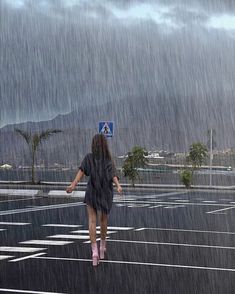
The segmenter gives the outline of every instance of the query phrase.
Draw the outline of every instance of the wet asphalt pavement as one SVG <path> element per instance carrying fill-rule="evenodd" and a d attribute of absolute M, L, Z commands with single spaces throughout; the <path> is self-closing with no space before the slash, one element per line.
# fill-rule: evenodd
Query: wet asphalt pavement
<path fill-rule="evenodd" d="M 67 293 L 71 294 L 86 293 L 131 293 L 204 294 L 235 293 L 235 193 L 229 192 L 171 191 L 143 192 L 124 192 L 124 197 L 115 197 L 109 221 L 107 252 L 105 260 L 100 263 L 96 269 L 92 267 L 86 212 L 86 208 L 81 198 L 49 198 L 1 197 L 0 202 L 0 293 Z"/>

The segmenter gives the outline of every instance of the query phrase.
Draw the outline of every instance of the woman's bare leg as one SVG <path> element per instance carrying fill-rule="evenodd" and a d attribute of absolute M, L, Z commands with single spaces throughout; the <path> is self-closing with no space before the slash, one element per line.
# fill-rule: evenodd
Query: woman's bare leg
<path fill-rule="evenodd" d="M 100 222 L 101 236 L 101 240 L 105 240 L 106 239 L 107 231 L 108 215 L 103 213 L 101 213 L 100 216 Z"/>
<path fill-rule="evenodd" d="M 107 214 L 101 213 L 100 218 L 101 237 L 100 246 L 100 259 L 104 259 L 104 255 L 106 251 L 106 243 L 107 227 L 108 218 Z"/>
<path fill-rule="evenodd" d="M 88 206 L 87 207 L 88 216 L 89 222 L 89 232 L 91 243 L 92 254 L 92 258 L 93 266 L 97 266 L 99 262 L 99 257 L 97 244 L 96 239 L 96 218 L 97 220 L 96 212 L 92 207 Z"/>
<path fill-rule="evenodd" d="M 97 217 L 95 209 L 88 205 L 87 206 L 88 217 L 89 223 L 89 231 L 90 239 L 91 243 L 96 243 L 96 221 Z"/>

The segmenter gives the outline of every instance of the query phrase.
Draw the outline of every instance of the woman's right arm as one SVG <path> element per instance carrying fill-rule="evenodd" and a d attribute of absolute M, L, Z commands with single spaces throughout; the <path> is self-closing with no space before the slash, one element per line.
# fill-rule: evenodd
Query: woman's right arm
<path fill-rule="evenodd" d="M 69 193 L 71 193 L 75 188 L 80 181 L 84 175 L 84 173 L 80 168 L 74 180 L 71 184 L 71 185 L 66 188 L 66 192 Z"/>

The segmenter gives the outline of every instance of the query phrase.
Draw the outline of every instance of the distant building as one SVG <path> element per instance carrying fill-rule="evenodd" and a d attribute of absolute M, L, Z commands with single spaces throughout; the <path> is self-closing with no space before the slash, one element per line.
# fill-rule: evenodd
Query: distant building
<path fill-rule="evenodd" d="M 150 152 L 152 151 L 148 152 L 148 155 L 144 157 L 146 158 L 151 159 L 163 159 L 164 157 L 159 155 L 159 153 L 157 152 Z"/>
<path fill-rule="evenodd" d="M 4 164 L 0 166 L 0 169 L 4 169 L 7 170 L 12 169 L 12 166 L 8 164 Z"/>

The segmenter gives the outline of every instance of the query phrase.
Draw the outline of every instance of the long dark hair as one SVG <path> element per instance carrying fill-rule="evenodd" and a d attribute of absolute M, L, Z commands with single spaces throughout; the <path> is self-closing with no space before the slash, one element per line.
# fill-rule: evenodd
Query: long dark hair
<path fill-rule="evenodd" d="M 112 158 L 109 150 L 107 141 L 106 137 L 102 134 L 97 134 L 93 137 L 92 141 L 92 145 L 91 147 L 93 156 L 97 159 L 107 159 L 112 160 Z"/>

